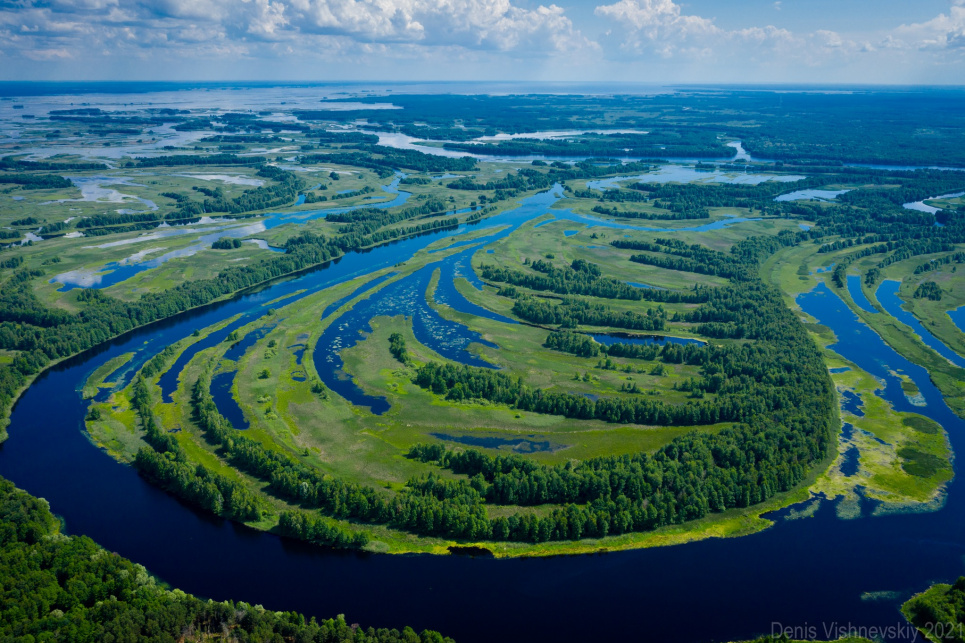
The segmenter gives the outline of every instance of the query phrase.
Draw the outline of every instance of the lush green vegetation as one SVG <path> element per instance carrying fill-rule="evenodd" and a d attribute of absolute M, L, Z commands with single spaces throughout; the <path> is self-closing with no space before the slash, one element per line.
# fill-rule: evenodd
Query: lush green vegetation
<path fill-rule="evenodd" d="M 212 243 L 212 249 L 221 250 L 228 250 L 241 248 L 243 246 L 241 239 L 224 237 Z"/>
<path fill-rule="evenodd" d="M 0 479 L 0 515 L 4 516 L 0 534 L 0 639 L 15 641 L 65 640 L 99 642 L 109 640 L 165 641 L 207 641 L 229 632 L 232 640 L 253 642 L 287 640 L 339 643 L 347 641 L 369 643 L 441 643 L 452 640 L 432 631 L 395 630 L 351 627 L 341 616 L 321 621 L 292 612 L 277 612 L 244 603 L 204 601 L 182 591 L 165 589 L 143 567 L 103 549 L 85 536 L 66 536 L 59 533 L 59 522 L 50 512 L 46 502 L 15 488 L 11 482 Z"/>
<path fill-rule="evenodd" d="M 965 641 L 965 577 L 961 577 L 952 584 L 936 584 L 924 592 L 915 596 L 903 605 L 902 611 L 911 623 L 929 640 L 935 642 L 946 641 L 954 643 Z"/>
<path fill-rule="evenodd" d="M 471 224 L 514 206 L 517 199 L 561 184 L 567 197 L 555 207 L 588 216 L 525 225 L 495 241 L 477 227 L 379 272 L 314 292 L 277 303 L 270 325 L 255 321 L 189 360 L 170 402 L 161 401 L 157 380 L 193 338 L 163 350 L 121 391 L 104 380 L 121 359 L 90 375 L 84 395 L 103 391 L 110 399 L 90 403 L 86 422 L 92 438 L 151 482 L 202 511 L 321 546 L 384 552 L 446 552 L 451 544 L 476 544 L 501 555 L 570 553 L 644 546 L 749 533 L 769 524 L 760 515 L 817 490 L 853 509 L 860 494 L 892 506 L 934 507 L 953 472 L 945 430 L 923 417 L 894 411 L 876 392 L 880 383 L 858 369 L 828 375 L 828 366 L 842 366 L 828 331 L 805 322 L 790 298 L 823 279 L 850 304 L 846 277 L 858 274 L 869 299 L 882 279 L 898 279 L 907 306 L 954 350 L 965 351 L 965 338 L 945 313 L 965 302 L 957 268 L 965 257 L 965 215 L 952 200 L 935 216 L 902 208 L 903 204 L 965 188 L 961 172 L 844 168 L 843 161 L 965 165 L 962 116 L 938 90 L 914 127 L 888 115 L 907 107 L 907 97 L 808 95 L 755 92 L 725 92 L 711 100 L 686 92 L 649 97 L 392 96 L 401 109 L 356 109 L 295 112 L 301 122 L 275 122 L 244 113 L 109 113 L 86 107 L 54 114 L 45 126 L 130 143 L 164 122 L 181 131 L 213 132 L 167 155 L 122 159 L 111 167 L 68 156 L 42 161 L 0 158 L 0 236 L 13 241 L 38 230 L 44 241 L 4 248 L 0 266 L 0 409 L 5 417 L 18 394 L 47 366 L 146 324 L 383 243 Z M 5 534 L 24 512 L 34 516 L 14 540 L 10 568 L 50 590 L 15 596 L 23 612 L 2 614 L 3 635 L 100 639 L 125 633 L 171 640 L 187 628 L 201 638 L 228 629 L 240 640 L 417 640 L 413 632 L 350 631 L 342 620 L 314 623 L 237 604 L 224 607 L 126 580 L 148 576 L 84 540 L 59 537 L 42 504 L 3 512 Z M 377 316 L 358 344 L 341 352 L 345 374 L 368 396 L 386 398 L 390 410 L 378 416 L 326 389 L 311 357 L 321 332 L 361 301 L 363 284 L 371 295 L 457 251 L 457 240 L 480 245 L 471 263 L 487 285 L 477 290 L 458 278 L 452 287 L 473 304 L 524 323 L 508 325 L 435 302 L 436 276 L 426 294 L 432 309 L 485 339 L 468 350 L 494 369 L 457 365 L 418 340 L 410 318 Z M 624 180 L 611 190 L 590 189 L 590 180 L 654 172 L 657 160 L 621 164 L 615 157 L 727 157 L 736 137 L 754 154 L 780 161 L 751 166 L 769 173 L 807 175 L 793 182 L 661 184 Z M 965 413 L 962 372 L 924 347 L 883 313 L 861 317 L 903 354 L 926 367 L 955 410 Z M 398 132 L 476 154 L 597 157 L 577 162 L 490 163 L 380 146 L 372 133 L 328 130 L 363 120 L 376 132 Z M 58 290 L 60 273 L 98 274 L 109 261 L 119 266 L 182 250 L 188 255 L 103 289 Z M 90 200 L 63 173 L 91 179 L 110 172 L 123 196 L 157 204 L 148 212 Z M 210 390 L 213 375 L 235 372 L 231 392 L 251 428 L 241 433 L 220 414 Z M 919 607 L 926 624 L 960 616 L 960 598 L 951 590 Z M 381 186 L 402 171 L 420 173 L 398 180 L 409 200 L 401 207 L 373 209 L 367 197 L 392 198 Z M 851 190 L 834 201 L 774 201 L 782 193 L 815 188 Z M 557 139 L 475 140 L 489 134 L 585 129 Z M 286 251 L 276 255 L 230 235 L 203 226 L 246 226 L 244 234 Z M 758 219 L 703 233 L 686 229 L 736 215 Z M 835 390 L 860 396 L 864 417 L 841 411 Z M 226 357 L 229 347 L 255 330 L 266 333 L 245 354 Z M 842 474 L 843 449 L 859 448 L 858 473 Z M 692 344 L 641 342 L 647 333 L 700 339 Z M 613 229 L 614 219 L 636 220 L 655 232 Z M 839 415 L 857 428 L 850 441 L 838 440 Z M 921 396 L 911 379 L 899 373 L 908 400 Z M 109 614 L 100 599 L 114 594 L 124 606 Z M 83 593 L 64 570 L 79 570 L 90 593 Z M 593 134 L 588 130 L 618 128 L 641 133 Z M 265 218 L 266 211 L 284 211 L 280 226 Z M 591 339 L 597 333 L 618 337 L 611 346 Z M 318 215 L 322 201 L 341 211 Z"/>

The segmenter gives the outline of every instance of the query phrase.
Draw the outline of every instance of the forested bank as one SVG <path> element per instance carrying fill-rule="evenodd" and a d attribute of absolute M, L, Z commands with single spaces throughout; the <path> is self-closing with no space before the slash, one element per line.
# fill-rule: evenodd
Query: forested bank
<path fill-rule="evenodd" d="M 954 643 L 965 643 L 965 577 L 961 577 L 951 584 L 935 584 L 924 592 L 913 597 L 902 606 L 902 614 L 924 635 L 930 640 Z"/>
<path fill-rule="evenodd" d="M 156 641 L 160 642 L 220 640 L 250 643 L 284 641 L 326 643 L 448 643 L 452 640 L 430 630 L 417 633 L 407 627 L 403 631 L 350 625 L 341 617 L 318 620 L 293 612 L 278 612 L 240 602 L 203 600 L 176 589 L 170 590 L 161 587 L 144 567 L 103 549 L 86 536 L 69 536 L 59 533 L 59 522 L 50 512 L 46 502 L 15 488 L 11 482 L 0 479 L 0 592 L 0 639 L 12 641 L 64 640 L 97 643 L 105 641 Z"/>

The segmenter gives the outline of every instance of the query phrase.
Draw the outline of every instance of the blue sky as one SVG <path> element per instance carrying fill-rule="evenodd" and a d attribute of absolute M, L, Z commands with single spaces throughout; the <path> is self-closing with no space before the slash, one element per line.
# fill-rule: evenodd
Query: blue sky
<path fill-rule="evenodd" d="M 230 79 L 331 80 L 602 80 L 647 82 L 965 84 L 965 0 L 558 0 L 556 4 L 537 0 L 0 0 L 0 78 L 12 80 L 81 79 L 211 80 Z"/>

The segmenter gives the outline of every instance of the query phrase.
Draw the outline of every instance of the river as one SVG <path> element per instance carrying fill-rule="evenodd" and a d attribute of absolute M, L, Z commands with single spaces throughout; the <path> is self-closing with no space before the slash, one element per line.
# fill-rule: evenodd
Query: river
<path fill-rule="evenodd" d="M 903 622 L 896 606 L 910 593 L 962 573 L 965 550 L 965 497 L 953 481 L 945 508 L 933 513 L 838 519 L 831 503 L 825 503 L 811 519 L 779 520 L 773 528 L 748 537 L 602 555 L 506 560 L 452 556 L 388 555 L 325 551 L 199 514 L 143 481 L 130 467 L 118 463 L 88 441 L 82 428 L 86 405 L 79 392 L 90 372 L 114 356 L 133 351 L 135 365 L 197 329 L 240 315 L 222 334 L 261 316 L 278 297 L 293 295 L 291 300 L 397 263 L 437 240 L 467 232 L 464 226 L 355 253 L 307 273 L 137 330 L 49 369 L 24 393 L 12 411 L 9 440 L 0 447 L 0 473 L 34 495 L 46 498 L 72 534 L 86 534 L 107 548 L 137 561 L 172 585 L 204 597 L 233 599 L 320 616 L 340 614 L 365 626 L 434 628 L 464 643 L 499 640 L 596 640 L 602 631 L 614 639 L 691 641 L 736 640 L 771 631 L 774 622 L 786 627 L 852 625 L 896 628 Z M 837 351 L 887 383 L 883 395 L 899 409 L 922 412 L 945 426 L 957 451 L 965 434 L 964 423 L 949 411 L 923 369 L 903 359 L 881 341 L 828 289 L 821 285 L 797 299 L 804 310 L 838 333 Z M 493 237 L 546 213 L 559 194 L 559 189 L 523 200 L 519 208 L 481 222 L 475 229 L 494 227 Z M 909 405 L 892 370 L 901 370 L 916 382 L 928 406 L 921 409 Z M 862 600 L 868 592 L 888 592 L 882 600 Z M 444 283 L 460 275 L 455 259 Z M 556 218 L 567 218 L 566 211 L 552 210 Z"/>

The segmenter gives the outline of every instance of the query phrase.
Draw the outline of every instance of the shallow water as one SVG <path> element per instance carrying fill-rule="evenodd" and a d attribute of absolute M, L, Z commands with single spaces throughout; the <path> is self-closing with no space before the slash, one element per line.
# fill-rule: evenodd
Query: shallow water
<path fill-rule="evenodd" d="M 173 250 L 150 260 L 134 262 L 109 262 L 99 269 L 87 269 L 70 271 L 56 275 L 49 282 L 63 284 L 59 291 L 67 291 L 77 288 L 104 288 L 123 282 L 137 274 L 164 264 L 172 259 L 188 257 L 210 248 L 213 243 L 221 238 L 242 238 L 261 233 L 287 223 L 300 224 L 336 213 L 340 213 L 358 209 L 382 209 L 403 205 L 411 194 L 398 189 L 399 181 L 404 175 L 400 174 L 393 182 L 381 187 L 384 191 L 397 195 L 391 201 L 307 211 L 270 214 L 254 222 L 219 226 L 202 235 L 190 246 Z M 91 247 L 108 247 L 112 245 L 129 244 L 171 236 L 198 233 L 198 229 L 193 226 L 181 229 L 168 228 L 132 238 Z M 276 251 L 263 240 L 257 246 Z"/>
<path fill-rule="evenodd" d="M 807 189 L 793 192 L 775 197 L 775 201 L 783 202 L 787 201 L 808 200 L 831 201 L 841 194 L 847 193 L 852 190 L 833 190 Z"/>

